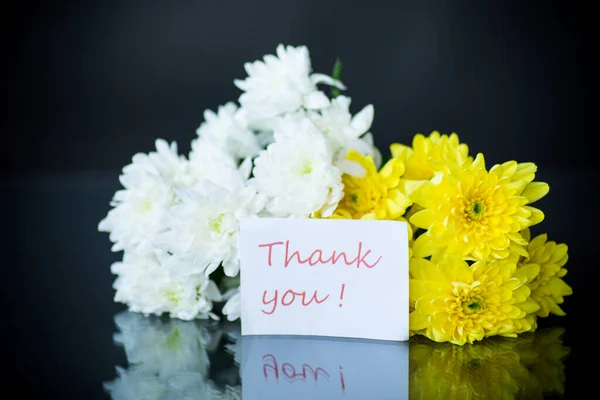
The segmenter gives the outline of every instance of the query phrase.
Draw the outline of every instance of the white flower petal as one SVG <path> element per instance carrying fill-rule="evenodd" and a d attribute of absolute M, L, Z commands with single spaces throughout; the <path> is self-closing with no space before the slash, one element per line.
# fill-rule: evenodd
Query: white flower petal
<path fill-rule="evenodd" d="M 311 75 L 311 80 L 315 85 L 317 84 L 321 84 L 321 83 L 336 87 L 340 89 L 341 90 L 346 90 L 347 88 L 342 82 L 334 79 L 329 76 L 323 74 L 317 73 L 315 73 Z"/>
<path fill-rule="evenodd" d="M 231 294 L 231 296 L 224 306 L 222 311 L 225 316 L 226 314 L 228 321 L 233 321 L 239 319 L 241 315 L 241 294 L 238 289 L 234 294 Z"/>
<path fill-rule="evenodd" d="M 261 149 L 256 136 L 250 129 L 247 123 L 244 112 L 240 112 L 234 103 L 230 102 L 224 105 L 219 107 L 217 114 L 207 109 L 204 114 L 205 120 L 196 131 L 199 137 L 193 144 L 193 150 L 205 145 L 214 146 L 227 153 L 236 161 L 248 157 L 255 156 Z"/>
<path fill-rule="evenodd" d="M 361 135 L 367 132 L 370 128 L 372 124 L 374 116 L 374 109 L 373 105 L 367 105 L 358 113 L 352 118 L 351 127 L 357 132 Z"/>
<path fill-rule="evenodd" d="M 367 173 L 363 166 L 356 162 L 344 159 L 337 163 L 337 167 L 344 173 L 355 177 L 361 179 L 365 178 Z"/>
<path fill-rule="evenodd" d="M 311 93 L 304 97 L 304 106 L 308 109 L 314 110 L 326 108 L 330 105 L 329 99 L 327 97 L 324 93 L 319 91 L 316 91 Z"/>
<path fill-rule="evenodd" d="M 331 101 L 331 106 L 316 112 L 308 112 L 307 115 L 313 122 L 325 135 L 335 154 L 335 165 L 345 159 L 346 155 L 349 150 L 356 150 L 365 155 L 371 155 L 376 163 L 381 163 L 381 156 L 373 143 L 370 134 L 365 134 L 372 123 L 373 117 L 373 109 L 372 105 L 365 106 L 356 116 L 352 117 L 349 110 L 351 102 L 351 98 L 344 96 L 339 96 Z M 362 135 L 365 140 L 361 140 Z"/>

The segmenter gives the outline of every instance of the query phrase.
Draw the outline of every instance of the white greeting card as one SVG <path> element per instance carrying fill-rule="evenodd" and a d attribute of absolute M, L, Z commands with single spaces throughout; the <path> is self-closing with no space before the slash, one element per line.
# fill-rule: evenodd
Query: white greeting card
<path fill-rule="evenodd" d="M 403 341 L 409 339 L 408 316 L 408 228 L 405 222 L 392 221 L 260 218 L 243 221 L 241 228 L 241 297 L 242 335 L 311 335 Z"/>

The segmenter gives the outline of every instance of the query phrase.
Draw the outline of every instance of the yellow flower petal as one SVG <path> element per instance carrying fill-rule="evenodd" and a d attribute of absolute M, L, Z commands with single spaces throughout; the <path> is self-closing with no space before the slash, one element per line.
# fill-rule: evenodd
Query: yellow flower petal
<path fill-rule="evenodd" d="M 421 211 L 420 211 L 415 214 L 410 218 L 410 222 L 418 227 L 422 228 L 427 229 L 435 222 L 435 213 L 430 209 L 426 209 Z"/>
<path fill-rule="evenodd" d="M 525 197 L 532 203 L 544 197 L 549 191 L 549 186 L 547 183 L 539 182 L 532 182 L 526 186 L 524 190 L 521 195 Z"/>

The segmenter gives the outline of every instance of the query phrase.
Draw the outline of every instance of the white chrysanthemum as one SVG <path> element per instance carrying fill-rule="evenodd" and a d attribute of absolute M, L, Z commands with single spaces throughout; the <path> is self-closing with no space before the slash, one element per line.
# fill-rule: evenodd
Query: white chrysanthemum
<path fill-rule="evenodd" d="M 374 113 L 374 109 L 372 105 L 367 105 L 358 113 L 353 117 L 349 110 L 351 99 L 345 96 L 339 96 L 331 101 L 331 106 L 317 112 L 309 112 L 308 115 L 313 122 L 325 135 L 332 146 L 335 155 L 334 157 L 336 164 L 344 160 L 348 151 L 355 150 L 366 156 L 370 154 L 373 158 L 377 167 L 379 167 L 381 160 L 381 155 L 377 149 L 373 144 L 372 135 L 367 133 L 370 128 L 373 121 Z"/>
<path fill-rule="evenodd" d="M 188 274 L 179 274 L 165 266 L 167 256 L 156 252 L 149 255 L 140 255 L 126 251 L 122 262 L 118 262 L 112 265 L 111 271 L 118 276 L 113 286 L 116 290 L 115 301 L 127 304 L 130 311 L 160 315 L 166 312 L 172 317 L 188 320 L 199 318 L 216 317 L 212 313 L 213 301 L 221 301 L 221 296 L 216 284 L 202 273 Z"/>
<path fill-rule="evenodd" d="M 157 238 L 156 245 L 173 255 L 174 259 L 169 265 L 198 273 L 211 274 L 221 263 L 226 275 L 231 276 L 237 275 L 239 271 L 239 224 L 243 219 L 256 217 L 257 213 L 261 211 L 265 203 L 264 195 L 257 195 L 255 188 L 242 185 L 227 188 L 218 186 L 208 181 L 203 181 L 192 188 L 178 191 L 181 202 L 170 209 L 165 220 L 166 231 Z"/>
<path fill-rule="evenodd" d="M 194 184 L 207 181 L 219 186 L 233 190 L 237 190 L 244 187 L 251 172 L 252 164 L 249 158 L 245 160 L 238 166 L 236 160 L 228 153 L 224 150 L 211 143 L 197 143 L 192 149 L 190 153 L 188 167 L 190 176 Z M 189 184 L 188 188 L 194 186 Z"/>
<path fill-rule="evenodd" d="M 241 295 L 239 289 L 232 289 L 230 293 L 227 293 L 223 296 L 228 299 L 223 308 L 222 311 L 229 321 L 233 321 L 239 319 L 241 316 Z"/>
<path fill-rule="evenodd" d="M 196 131 L 199 137 L 192 142 L 192 150 L 207 143 L 212 144 L 225 151 L 237 160 L 255 156 L 262 149 L 259 145 L 257 137 L 249 128 L 243 110 L 238 109 L 234 103 L 230 102 L 221 107 L 220 105 L 217 114 L 210 110 L 204 112 L 204 121 Z"/>
<path fill-rule="evenodd" d="M 140 314 L 128 312 L 123 312 L 114 317 L 119 331 L 115 336 L 115 342 L 123 346 L 127 356 L 128 364 L 140 364 L 146 371 L 158 374 L 162 378 L 166 378 L 178 372 L 191 371 L 207 376 L 209 365 L 207 346 L 211 341 L 211 332 L 208 327 L 201 325 L 199 321 L 183 321 L 175 319 L 163 320 L 145 317 Z"/>
<path fill-rule="evenodd" d="M 174 142 L 170 147 L 165 141 L 158 139 L 156 143 L 157 152 L 146 154 L 138 153 L 133 158 L 132 163 L 123 168 L 120 181 L 125 188 L 116 192 L 111 204 L 114 208 L 110 210 L 108 214 L 99 224 L 98 230 L 110 233 L 110 240 L 114 243 L 112 251 L 128 250 L 143 254 L 149 254 L 152 250 L 152 242 L 162 226 L 161 219 L 170 206 L 174 204 L 176 200 L 174 189 L 178 187 L 183 187 L 190 182 L 185 159 L 177 154 L 177 148 Z"/>
<path fill-rule="evenodd" d="M 306 217 L 319 213 L 324 217 L 330 216 L 343 195 L 343 188 L 340 171 L 333 165 L 333 154 L 330 146 L 324 136 L 309 119 L 302 115 L 288 115 L 279 119 L 274 134 L 275 141 L 255 159 L 254 177 L 251 182 L 259 192 L 268 196 L 267 210 L 275 217 Z"/>
<path fill-rule="evenodd" d="M 329 106 L 329 101 L 326 95 L 317 89 L 317 83 L 323 83 L 345 89 L 341 83 L 325 75 L 319 74 L 311 74 L 311 63 L 308 50 L 305 46 L 296 47 L 279 45 L 276 50 L 277 56 L 271 55 L 264 56 L 263 60 L 245 64 L 245 69 L 249 76 L 244 80 L 235 80 L 235 85 L 245 92 L 240 96 L 239 101 L 241 105 L 248 113 L 249 122 L 253 125 L 286 113 L 292 113 L 302 108 L 309 109 L 321 109 Z"/>

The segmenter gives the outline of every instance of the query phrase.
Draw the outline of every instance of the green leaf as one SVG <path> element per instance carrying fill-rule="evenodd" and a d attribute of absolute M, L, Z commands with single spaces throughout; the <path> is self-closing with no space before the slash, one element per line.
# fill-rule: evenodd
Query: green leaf
<path fill-rule="evenodd" d="M 341 81 L 342 65 L 342 61 L 338 58 L 337 58 L 334 65 L 332 73 L 332 78 L 336 80 Z M 338 88 L 332 85 L 331 90 L 331 98 L 335 98 L 341 94 L 341 90 Z"/>

